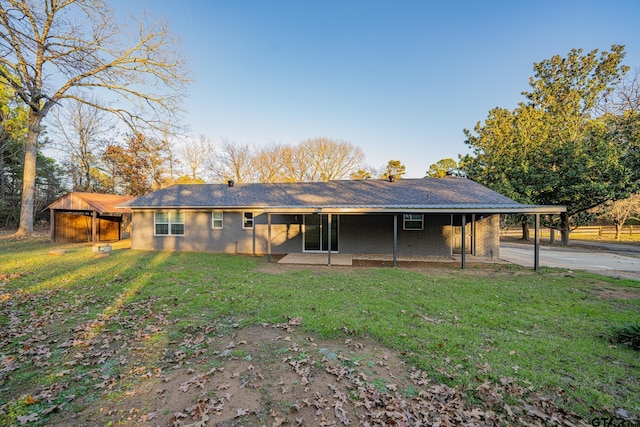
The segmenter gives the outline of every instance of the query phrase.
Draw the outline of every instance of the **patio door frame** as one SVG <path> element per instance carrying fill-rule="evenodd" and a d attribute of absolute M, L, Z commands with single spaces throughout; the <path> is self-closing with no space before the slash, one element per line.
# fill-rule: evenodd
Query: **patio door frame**
<path fill-rule="evenodd" d="M 339 234 L 339 215 L 331 214 L 303 214 L 303 234 L 302 251 L 308 253 L 339 253 L 339 248 L 338 238 Z M 310 233 L 317 233 L 317 237 L 319 249 L 307 249 L 307 238 Z M 312 229 L 310 223 L 308 228 L 308 219 L 313 216 L 318 217 L 317 225 L 317 229 Z M 331 230 L 331 240 L 329 237 L 329 227 Z M 331 248 L 328 247 L 329 239 L 331 243 Z M 329 223 L 329 215 L 331 215 L 331 223 Z M 312 226 L 316 226 L 315 222 Z"/>

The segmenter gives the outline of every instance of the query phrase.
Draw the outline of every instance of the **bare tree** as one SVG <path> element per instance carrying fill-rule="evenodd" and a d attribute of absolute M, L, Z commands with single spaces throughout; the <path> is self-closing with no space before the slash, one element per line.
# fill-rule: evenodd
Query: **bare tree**
<path fill-rule="evenodd" d="M 212 177 L 213 181 L 224 182 L 228 180 L 233 180 L 237 183 L 241 183 L 254 182 L 254 162 L 255 157 L 252 151 L 248 145 L 240 145 L 224 137 L 221 142 L 215 146 L 212 154 L 206 163 L 205 167 Z"/>
<path fill-rule="evenodd" d="M 114 114 L 135 129 L 145 127 L 160 128 L 164 118 L 170 117 L 180 111 L 179 106 L 188 78 L 183 65 L 185 61 L 174 49 L 176 42 L 163 22 L 148 23 L 143 20 L 137 22 L 137 28 L 131 32 L 117 23 L 113 11 L 101 0 L 0 0 L 0 84 L 9 85 L 29 108 L 29 123 L 26 143 L 20 224 L 17 235 L 31 234 L 33 230 L 37 143 L 42 121 L 56 104 L 66 99 L 71 99 Z M 103 90 L 118 97 L 118 104 L 86 98 L 83 94 L 87 89 Z"/>
<path fill-rule="evenodd" d="M 109 131 L 113 130 L 114 123 L 105 111 L 97 109 L 90 105 L 72 101 L 67 104 L 69 108 L 54 110 L 53 115 L 57 138 L 57 148 L 65 153 L 73 180 L 73 190 L 90 192 L 95 190 L 92 180 L 92 171 L 97 165 L 106 142 L 103 138 Z"/>
<path fill-rule="evenodd" d="M 624 226 L 628 219 L 639 219 L 640 213 L 640 194 L 634 194 L 628 198 L 607 203 L 604 208 L 604 212 L 600 216 L 612 220 L 615 226 L 616 231 L 614 239 L 619 240 L 623 226 Z"/>
<path fill-rule="evenodd" d="M 337 180 L 347 178 L 359 169 L 364 159 L 364 155 L 361 149 L 347 142 L 334 140 L 327 138 L 316 138 L 306 140 L 295 146 L 270 144 L 261 149 L 253 149 L 247 145 L 241 145 L 224 138 L 220 144 L 216 144 L 214 152 L 207 163 L 206 168 L 215 181 L 225 181 L 231 179 L 238 183 L 255 182 L 307 182 Z"/>
<path fill-rule="evenodd" d="M 305 166 L 305 172 L 303 176 L 304 181 L 325 181 L 344 179 L 357 170 L 365 157 L 361 149 L 346 141 L 338 141 L 327 138 L 315 138 L 308 139 L 299 144 L 297 148 L 299 151 L 298 159 L 302 159 L 302 165 Z"/>
<path fill-rule="evenodd" d="M 175 135 L 170 125 L 165 125 L 159 133 L 159 138 L 160 144 L 165 154 L 165 161 L 167 165 L 167 169 L 168 176 L 166 176 L 163 185 L 166 186 L 175 184 L 178 181 L 175 175 L 176 171 L 176 167 L 180 164 L 179 154 L 174 139 Z"/>
<path fill-rule="evenodd" d="M 202 173 L 205 165 L 212 155 L 213 149 L 212 143 L 210 139 L 204 135 L 200 135 L 198 139 L 192 139 L 188 141 L 181 147 L 180 154 L 187 173 L 192 181 L 196 181 Z"/>
<path fill-rule="evenodd" d="M 287 181 L 284 169 L 285 147 L 281 145 L 271 143 L 260 149 L 254 162 L 254 171 L 258 182 L 267 183 L 283 182 Z"/>
<path fill-rule="evenodd" d="M 608 93 L 600 99 L 595 109 L 596 114 L 602 115 L 606 114 L 621 115 L 627 112 L 635 111 L 636 112 L 640 111 L 640 69 L 635 69 L 634 73 L 627 73 L 615 87 L 611 93 Z"/>
<path fill-rule="evenodd" d="M 285 182 L 304 182 L 307 174 L 308 165 L 307 163 L 308 159 L 303 150 L 301 150 L 296 146 L 284 146 L 282 150 L 282 164 Z"/>

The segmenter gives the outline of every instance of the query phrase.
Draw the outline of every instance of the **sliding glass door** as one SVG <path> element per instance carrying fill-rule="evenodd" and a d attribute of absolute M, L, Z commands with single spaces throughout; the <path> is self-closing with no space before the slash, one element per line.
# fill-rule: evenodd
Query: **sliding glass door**
<path fill-rule="evenodd" d="M 329 247 L 329 227 L 327 214 L 312 214 L 308 215 L 304 215 L 304 251 L 311 252 L 327 252 Z M 338 252 L 338 233 L 339 219 L 338 215 L 332 215 L 331 232 L 331 252 Z"/>

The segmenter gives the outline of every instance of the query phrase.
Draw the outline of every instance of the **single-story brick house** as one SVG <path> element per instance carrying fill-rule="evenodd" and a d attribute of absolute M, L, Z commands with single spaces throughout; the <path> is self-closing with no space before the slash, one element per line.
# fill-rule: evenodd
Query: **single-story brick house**
<path fill-rule="evenodd" d="M 299 253 L 327 253 L 329 265 L 332 253 L 393 255 L 394 265 L 398 256 L 436 257 L 456 254 L 466 254 L 495 259 L 499 256 L 499 214 L 512 213 L 542 214 L 556 214 L 564 211 L 563 207 L 553 206 L 523 205 L 466 178 L 436 178 L 385 180 L 345 180 L 325 182 L 295 183 L 208 184 L 176 185 L 147 194 L 122 205 L 132 210 L 132 248 L 144 250 L 201 251 L 263 255 Z"/>

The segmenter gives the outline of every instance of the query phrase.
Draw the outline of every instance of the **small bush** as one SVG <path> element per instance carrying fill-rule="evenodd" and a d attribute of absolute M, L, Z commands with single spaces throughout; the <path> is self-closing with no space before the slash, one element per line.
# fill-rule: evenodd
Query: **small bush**
<path fill-rule="evenodd" d="M 640 322 L 635 323 L 629 323 L 622 326 L 618 327 L 613 330 L 612 339 L 615 343 L 623 345 L 629 346 L 634 349 L 640 351 Z"/>

